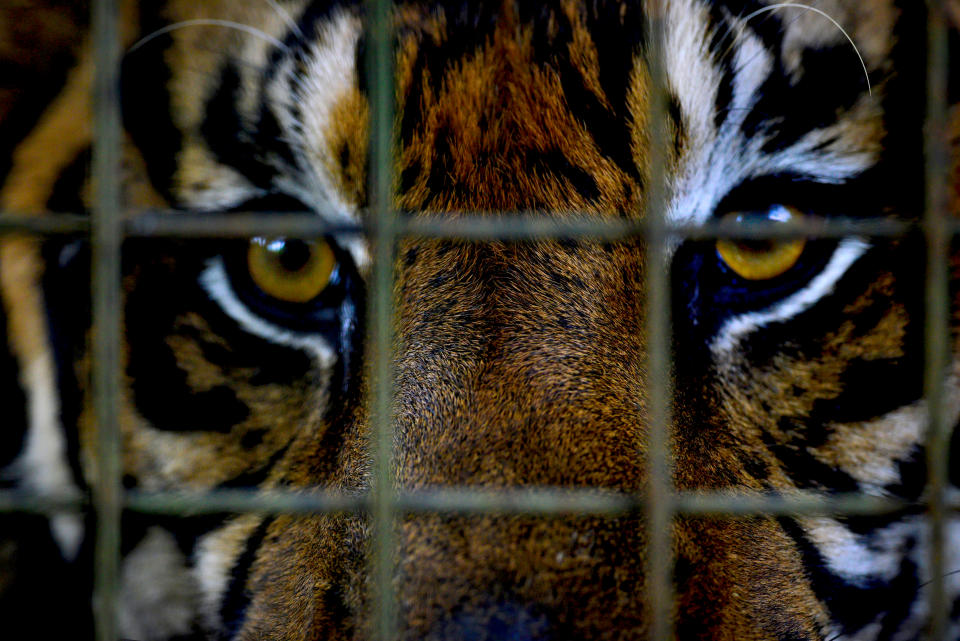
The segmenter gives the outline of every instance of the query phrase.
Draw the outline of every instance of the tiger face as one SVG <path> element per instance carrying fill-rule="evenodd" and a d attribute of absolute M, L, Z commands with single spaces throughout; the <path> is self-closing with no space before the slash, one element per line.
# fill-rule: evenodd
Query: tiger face
<path fill-rule="evenodd" d="M 558 2 L 410 2 L 395 5 L 395 207 L 413 218 L 448 220 L 471 214 L 644 222 L 661 191 L 667 223 L 695 229 L 718 221 L 742 226 L 837 218 L 916 222 L 923 214 L 924 16 L 919 7 L 889 0 L 795 4 L 693 0 Z M 849 236 L 832 238 L 668 238 L 665 251 L 670 289 L 670 440 L 675 488 L 755 493 L 854 492 L 918 502 L 925 493 L 926 406 L 923 397 L 923 238 Z M 573 238 L 490 242 L 405 236 L 397 245 L 394 275 L 394 482 L 397 490 L 567 488 L 637 495 L 647 488 L 652 378 L 646 329 L 651 246 L 643 235 L 608 241 Z M 323 238 L 260 237 L 236 240 L 130 238 L 124 248 L 122 429 L 124 485 L 137 490 L 317 489 L 363 495 L 373 484 L 370 351 L 365 335 L 374 248 L 364 235 L 335 233 Z M 125 131 L 124 196 L 130 207 L 160 206 L 197 212 L 308 210 L 334 225 L 368 225 L 369 83 L 364 67 L 364 9 L 354 2 L 170 0 L 129 12 L 122 87 Z M 922 639 L 929 614 L 925 589 L 936 572 L 947 573 L 951 639 L 960 639 L 960 523 L 949 522 L 946 567 L 929 567 L 929 527 L 922 509 L 884 517 L 821 516 L 678 517 L 672 526 L 675 635 L 679 640 Z M 395 578 L 400 639 L 636 639 L 648 635 L 646 527 L 641 516 L 410 513 L 397 516 Z M 195 519 L 125 516 L 121 630 L 129 638 L 356 639 L 372 635 L 369 517 L 338 513 L 308 516 L 244 514 Z M 88 248 L 74 240 L 10 238 L 0 241 L 6 324 L 26 403 L 24 451 L 13 465 L 21 485 L 45 491 L 93 482 L 96 428 L 89 382 Z M 86 59 L 83 54 L 66 88 L 24 139 L 2 192 L 5 209 L 83 209 L 88 192 L 85 176 Z M 650 21 L 661 39 L 666 110 L 653 110 Z M 90 553 L 69 516 L 51 522 L 62 547 Z M 956 361 L 943 379 L 947 419 L 960 417 Z"/>

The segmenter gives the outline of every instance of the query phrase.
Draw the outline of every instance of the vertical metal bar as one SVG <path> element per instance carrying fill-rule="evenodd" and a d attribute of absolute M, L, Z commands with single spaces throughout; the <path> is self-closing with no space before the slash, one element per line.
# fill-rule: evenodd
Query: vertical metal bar
<path fill-rule="evenodd" d="M 372 413 L 374 468 L 372 519 L 373 533 L 373 565 L 375 621 L 374 639 L 388 641 L 396 637 L 397 606 L 394 591 L 396 490 L 394 486 L 393 451 L 393 308 L 393 272 L 396 237 L 398 226 L 393 206 L 393 128 L 394 114 L 392 6 L 390 0 L 368 0 L 367 57 L 366 61 L 371 111 L 370 214 L 374 232 L 374 260 L 370 317 L 373 363 L 372 393 L 373 405 Z"/>
<path fill-rule="evenodd" d="M 947 485 L 950 425 L 944 415 L 943 388 L 951 351 L 949 325 L 950 308 L 948 278 L 949 247 L 952 239 L 946 213 L 948 152 L 947 147 L 947 30 L 941 2 L 928 2 L 927 47 L 927 107 L 925 137 L 925 178 L 926 188 L 925 235 L 927 252 L 925 354 L 925 395 L 929 416 L 927 443 L 931 578 L 929 600 L 931 614 L 929 638 L 934 641 L 946 638 L 948 606 L 945 590 L 946 489 Z"/>
<path fill-rule="evenodd" d="M 673 515 L 672 456 L 669 446 L 672 397 L 670 378 L 670 299 L 666 249 L 667 233 L 664 208 L 665 198 L 666 101 L 662 16 L 652 11 L 649 18 L 648 31 L 648 61 L 652 86 L 650 112 L 650 144 L 651 174 L 646 196 L 645 215 L 650 222 L 646 252 L 646 324 L 648 364 L 648 398 L 649 434 L 647 455 L 648 477 L 646 513 L 647 523 L 647 601 L 651 619 L 650 638 L 654 641 L 667 641 L 672 638 L 673 581 L 672 530 Z"/>
<path fill-rule="evenodd" d="M 95 550 L 94 605 L 97 641 L 114 641 L 118 638 L 117 601 L 119 589 L 120 514 L 121 510 L 120 445 L 118 413 L 120 356 L 119 350 L 120 324 L 120 257 L 122 228 L 119 214 L 120 198 L 118 173 L 120 154 L 120 118 L 118 88 L 120 51 L 118 25 L 118 4 L 116 0 L 96 0 L 93 4 L 92 28 L 95 63 L 93 170 L 95 196 L 91 230 L 93 255 L 92 291 L 93 305 L 92 388 L 98 447 L 93 499 L 97 526 Z"/>

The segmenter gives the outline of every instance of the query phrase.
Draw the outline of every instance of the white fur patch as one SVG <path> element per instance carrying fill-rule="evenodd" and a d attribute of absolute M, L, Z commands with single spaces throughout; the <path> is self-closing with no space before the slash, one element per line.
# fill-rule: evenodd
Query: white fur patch
<path fill-rule="evenodd" d="M 908 616 L 892 638 L 896 641 L 906 641 L 921 638 L 930 611 L 924 593 L 932 578 L 929 561 L 930 547 L 930 529 L 924 516 L 906 518 L 863 535 L 855 534 L 831 518 L 807 518 L 799 521 L 823 557 L 830 570 L 855 586 L 865 587 L 873 580 L 889 581 L 899 574 L 903 561 L 908 559 L 916 568 L 922 596 L 914 600 Z M 941 570 L 944 577 L 948 604 L 960 596 L 960 547 L 950 542 L 960 541 L 960 519 L 954 518 L 947 523 L 945 554 L 945 566 Z M 883 628 L 874 622 L 849 635 L 841 635 L 837 626 L 826 637 L 837 641 L 875 641 Z M 959 627 L 955 622 L 946 638 L 954 639 Z M 863 607 L 870 607 L 866 601 Z M 870 597 L 866 591 L 865 599 Z"/>
<path fill-rule="evenodd" d="M 857 143 L 864 135 L 864 124 L 855 130 L 848 128 L 846 118 L 863 118 L 872 103 L 866 98 L 834 125 L 809 132 L 792 145 L 774 154 L 762 149 L 778 125 L 775 119 L 769 121 L 770 131 L 757 131 L 748 138 L 742 129 L 743 122 L 757 101 L 761 87 L 773 68 L 773 57 L 742 19 L 729 16 L 722 41 L 729 44 L 723 55 L 732 57 L 733 76 L 733 96 L 720 128 L 715 125 L 716 88 L 719 84 L 721 73 L 706 46 L 713 34 L 706 31 L 707 18 L 701 5 L 689 2 L 671 3 L 671 31 L 667 36 L 667 63 L 668 81 L 680 104 L 688 139 L 678 170 L 671 180 L 666 219 L 679 224 L 700 224 L 714 216 L 719 203 L 731 190 L 748 180 L 787 171 L 815 182 L 837 184 L 856 176 L 875 162 L 879 149 Z M 845 134 L 853 138 L 852 142 L 845 142 Z"/>
<path fill-rule="evenodd" d="M 206 267 L 199 277 L 199 281 L 210 297 L 220 305 L 224 312 L 250 333 L 277 344 L 299 349 L 311 355 L 321 367 L 328 368 L 335 364 L 337 356 L 335 350 L 318 334 L 295 332 L 275 325 L 252 313 L 238 298 L 231 285 L 224 266 L 222 258 L 218 256 L 207 261 Z"/>
<path fill-rule="evenodd" d="M 119 624 L 122 637 L 144 641 L 158 641 L 190 633 L 198 617 L 198 585 L 172 535 L 167 531 L 158 527 L 151 527 L 143 539 L 123 560 L 121 571 L 121 588 L 119 606 Z"/>
<path fill-rule="evenodd" d="M 279 177 L 275 183 L 279 190 L 299 199 L 330 223 L 354 223 L 357 219 L 357 204 L 348 201 L 327 169 L 326 150 L 322 143 L 331 124 L 333 109 L 342 97 L 357 86 L 356 48 L 363 27 L 357 16 L 340 11 L 318 25 L 317 31 L 299 54 L 305 61 L 305 74 L 297 73 L 300 67 L 291 56 L 282 62 L 275 80 L 266 88 L 273 110 L 297 161 L 292 173 Z M 301 114 L 298 121 L 293 114 Z"/>
<path fill-rule="evenodd" d="M 23 451 L 11 465 L 9 471 L 19 478 L 27 490 L 42 495 L 79 496 L 79 490 L 73 480 L 67 457 L 65 439 L 59 418 L 60 404 L 56 384 L 55 367 L 48 351 L 41 356 L 24 365 L 22 379 L 27 399 L 28 428 Z M 51 516 L 51 530 L 65 558 L 74 560 L 83 538 L 83 525 L 80 514 L 62 513 Z"/>
<path fill-rule="evenodd" d="M 231 577 L 231 571 L 244 548 L 247 538 L 262 521 L 261 517 L 253 515 L 243 515 L 233 520 L 223 527 L 203 537 L 197 545 L 194 555 L 194 575 L 201 589 L 201 601 L 200 608 L 205 626 L 211 630 L 218 630 L 222 628 L 220 608 Z"/>

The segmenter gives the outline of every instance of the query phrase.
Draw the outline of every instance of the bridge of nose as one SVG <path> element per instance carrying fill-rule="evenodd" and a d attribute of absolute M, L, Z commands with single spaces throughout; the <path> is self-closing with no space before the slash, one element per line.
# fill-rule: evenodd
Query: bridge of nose
<path fill-rule="evenodd" d="M 453 244 L 441 241 L 412 241 L 403 247 L 398 286 L 397 422 L 398 466 L 402 481 L 410 486 L 471 484 L 639 487 L 644 405 L 641 252 L 636 245 L 564 242 Z"/>

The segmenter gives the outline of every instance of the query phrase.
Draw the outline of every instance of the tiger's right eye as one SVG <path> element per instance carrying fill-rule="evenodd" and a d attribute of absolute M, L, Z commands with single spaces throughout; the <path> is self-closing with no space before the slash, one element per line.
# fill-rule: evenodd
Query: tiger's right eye
<path fill-rule="evenodd" d="M 247 264 L 251 278 L 258 288 L 271 297 L 286 303 L 306 303 L 320 295 L 329 284 L 337 263 L 335 255 L 329 244 L 322 240 L 311 241 L 280 238 L 273 239 L 255 238 L 251 241 L 247 254 Z"/>
<path fill-rule="evenodd" d="M 753 281 L 769 280 L 785 273 L 797 263 L 806 245 L 806 238 L 775 239 L 749 239 L 723 238 L 716 241 L 716 249 L 721 260 L 735 273 L 742 278 Z M 794 208 L 782 205 L 777 205 L 765 211 L 757 212 L 734 212 L 724 217 L 723 221 L 734 220 L 739 224 L 748 225 L 752 222 L 774 222 L 788 224 L 802 219 L 802 214 Z"/>

